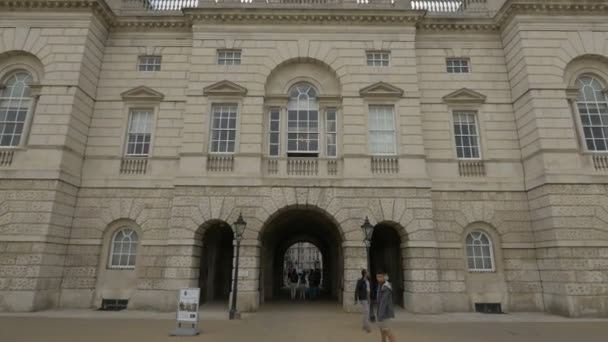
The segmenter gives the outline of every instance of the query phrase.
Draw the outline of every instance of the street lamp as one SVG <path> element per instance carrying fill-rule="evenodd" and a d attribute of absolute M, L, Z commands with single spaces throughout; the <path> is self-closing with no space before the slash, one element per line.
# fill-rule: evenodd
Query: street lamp
<path fill-rule="evenodd" d="M 229 319 L 232 320 L 239 316 L 237 310 L 237 304 L 238 278 L 239 266 L 240 244 L 247 224 L 244 220 L 241 212 L 238 218 L 233 224 L 236 242 L 237 242 L 236 257 L 236 264 L 234 270 L 234 272 L 232 298 L 231 308 L 229 314 Z"/>
<path fill-rule="evenodd" d="M 364 235 L 364 240 L 366 248 L 367 263 L 367 267 L 370 285 L 370 291 L 374 291 L 371 288 L 372 281 L 371 268 L 370 250 L 372 237 L 374 229 L 374 226 L 371 225 L 367 216 L 366 216 L 363 224 L 361 227 L 363 231 Z M 370 294 L 369 303 L 370 321 L 375 321 L 375 317 L 373 309 L 372 299 L 371 292 Z"/>

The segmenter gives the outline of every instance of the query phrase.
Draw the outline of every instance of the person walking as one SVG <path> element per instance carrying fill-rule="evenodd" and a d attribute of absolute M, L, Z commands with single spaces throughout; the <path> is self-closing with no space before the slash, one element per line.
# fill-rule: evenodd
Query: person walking
<path fill-rule="evenodd" d="M 379 295 L 377 299 L 378 306 L 376 318 L 381 335 L 381 341 L 384 342 L 388 341 L 393 342 L 397 342 L 391 327 L 392 319 L 394 318 L 393 301 L 392 286 L 387 280 L 388 278 L 386 273 L 382 272 L 377 272 L 376 278 L 379 288 Z"/>
<path fill-rule="evenodd" d="M 308 275 L 306 270 L 302 270 L 299 277 L 299 286 L 298 286 L 300 293 L 299 299 L 305 300 L 306 298 L 306 294 L 308 286 Z"/>
<path fill-rule="evenodd" d="M 290 290 L 291 299 L 294 300 L 296 299 L 296 294 L 299 278 L 297 272 L 294 268 L 291 268 L 288 274 L 288 279 Z"/>
<path fill-rule="evenodd" d="M 363 329 L 369 333 L 371 332 L 370 321 L 370 315 L 369 308 L 370 310 L 371 290 L 370 285 L 369 278 L 367 274 L 367 270 L 363 269 L 361 271 L 361 278 L 357 281 L 356 285 L 355 296 L 355 303 L 359 302 L 362 309 L 362 315 Z"/>

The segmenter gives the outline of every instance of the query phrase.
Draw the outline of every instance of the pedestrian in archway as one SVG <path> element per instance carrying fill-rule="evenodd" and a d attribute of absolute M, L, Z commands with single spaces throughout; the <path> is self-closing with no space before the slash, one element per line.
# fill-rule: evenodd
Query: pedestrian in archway
<path fill-rule="evenodd" d="M 362 309 L 362 313 L 363 329 L 369 333 L 371 332 L 370 321 L 370 313 L 369 313 L 371 294 L 371 290 L 369 278 L 366 270 L 362 268 L 361 273 L 361 278 L 357 281 L 355 293 L 355 303 L 359 303 Z"/>
<path fill-rule="evenodd" d="M 391 328 L 391 324 L 394 317 L 392 288 L 391 284 L 387 281 L 388 277 L 386 273 L 382 272 L 377 272 L 376 279 L 378 283 L 379 293 L 377 300 L 378 306 L 376 318 L 381 335 L 381 341 L 384 342 L 388 341 L 395 342 L 396 340 Z"/>
<path fill-rule="evenodd" d="M 315 299 L 319 297 L 320 293 L 321 275 L 321 271 L 319 268 L 315 266 L 315 268 L 312 274 L 313 274 L 312 294 L 311 299 Z"/>
<path fill-rule="evenodd" d="M 300 294 L 299 298 L 303 300 L 307 299 L 306 298 L 306 293 L 308 290 L 309 285 L 308 280 L 308 275 L 306 270 L 302 270 L 300 274 L 299 281 L 299 286 L 298 286 Z"/>
<path fill-rule="evenodd" d="M 291 299 L 294 300 L 296 299 L 296 291 L 298 286 L 299 278 L 297 271 L 293 268 L 290 268 L 289 272 L 288 273 L 288 279 L 290 290 Z"/>

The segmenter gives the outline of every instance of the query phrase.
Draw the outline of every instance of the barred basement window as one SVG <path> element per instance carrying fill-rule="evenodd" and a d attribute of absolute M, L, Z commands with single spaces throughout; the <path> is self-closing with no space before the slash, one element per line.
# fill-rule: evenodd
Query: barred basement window
<path fill-rule="evenodd" d="M 394 113 L 394 106 L 384 105 L 370 105 L 369 108 L 370 150 L 372 155 L 395 155 L 396 153 L 395 118 Z"/>
<path fill-rule="evenodd" d="M 112 240 L 109 268 L 134 268 L 136 259 L 138 240 L 137 232 L 129 228 L 123 228 L 116 232 Z"/>
<path fill-rule="evenodd" d="M 142 109 L 140 110 L 131 110 L 130 114 L 125 155 L 135 157 L 146 157 L 149 155 L 151 142 L 152 128 L 152 109 Z"/>
<path fill-rule="evenodd" d="M 604 86 L 601 81 L 592 75 L 583 75 L 577 79 L 577 84 L 579 88 L 579 94 L 577 100 L 577 106 L 581 120 L 587 148 L 590 151 L 608 151 L 608 96 L 604 91 Z"/>
<path fill-rule="evenodd" d="M 139 56 L 138 61 L 138 71 L 160 71 L 161 69 L 161 56 L 158 56 L 149 55 L 145 56 Z"/>
<path fill-rule="evenodd" d="M 389 66 L 390 62 L 390 51 L 368 51 L 366 52 L 367 62 L 367 66 L 381 67 L 385 67 Z"/>
<path fill-rule="evenodd" d="M 469 73 L 470 71 L 470 65 L 469 67 L 470 62 L 469 59 L 461 58 L 448 58 L 446 61 L 447 68 L 447 72 L 450 73 Z"/>
<path fill-rule="evenodd" d="M 454 112 L 454 132 L 457 156 L 460 159 L 480 159 L 480 148 L 479 137 L 476 120 L 476 114 L 469 112 Z"/>
<path fill-rule="evenodd" d="M 213 153 L 235 153 L 236 137 L 237 104 L 225 103 L 223 104 L 213 104 L 212 109 L 212 124 L 211 129 L 210 152 Z"/>
<path fill-rule="evenodd" d="M 218 50 L 217 55 L 217 61 L 219 65 L 240 65 L 241 63 L 241 50 L 225 49 L 223 50 Z"/>
<path fill-rule="evenodd" d="M 469 271 L 476 272 L 490 272 L 495 270 L 494 265 L 493 250 L 491 241 L 487 235 L 480 231 L 473 231 L 466 236 L 466 251 Z"/>
<path fill-rule="evenodd" d="M 32 105 L 33 100 L 30 94 L 30 85 L 33 79 L 31 74 L 23 70 L 19 70 L 9 75 L 3 83 L 5 87 L 0 93 L 0 146 L 5 147 L 11 147 L 18 146 L 22 141 L 26 119 Z"/>

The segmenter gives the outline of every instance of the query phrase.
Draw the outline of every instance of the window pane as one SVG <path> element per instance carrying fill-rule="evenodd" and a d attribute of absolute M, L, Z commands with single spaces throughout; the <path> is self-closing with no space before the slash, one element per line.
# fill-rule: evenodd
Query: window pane
<path fill-rule="evenodd" d="M 370 146 L 370 150 L 372 154 L 395 154 L 395 131 L 393 106 L 379 106 L 373 105 L 369 107 Z"/>
<path fill-rule="evenodd" d="M 236 139 L 236 128 L 237 104 L 214 104 L 212 107 L 212 118 L 213 124 L 211 131 L 210 152 L 215 153 L 233 153 Z"/>
<path fill-rule="evenodd" d="M 579 87 L 579 94 L 577 100 L 577 107 L 579 112 L 588 149 L 592 151 L 606 151 L 608 148 L 608 137 L 606 134 L 608 126 L 608 117 L 606 117 L 608 105 L 608 96 L 603 93 L 604 85 L 598 79 L 591 75 L 583 75 L 576 80 Z"/>

